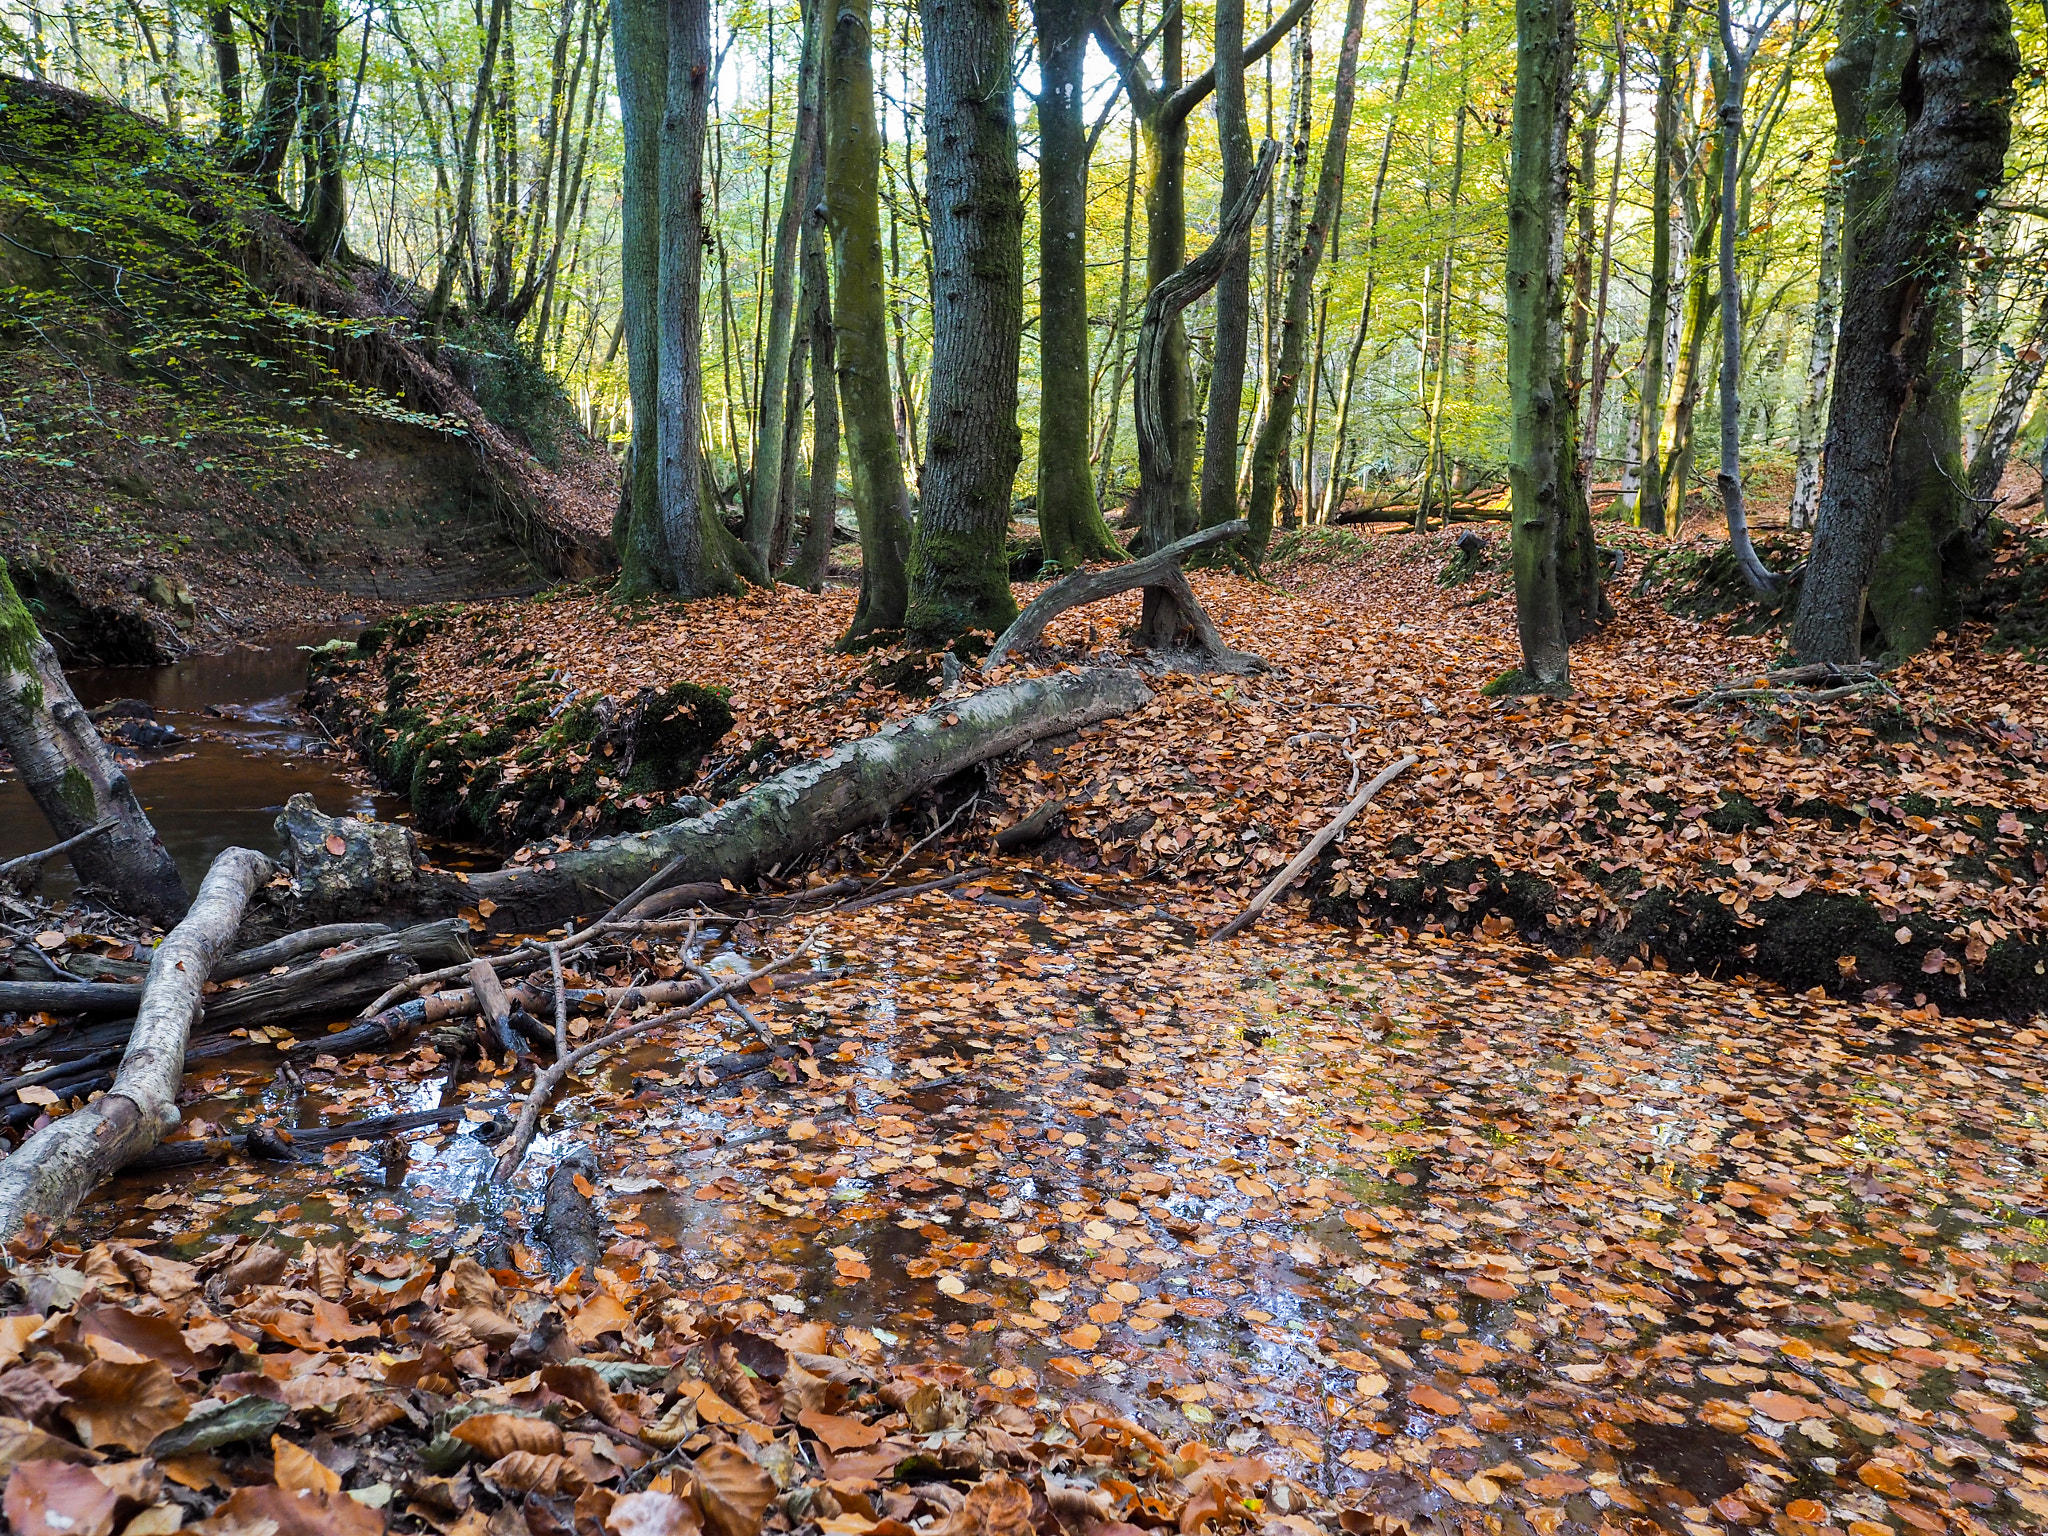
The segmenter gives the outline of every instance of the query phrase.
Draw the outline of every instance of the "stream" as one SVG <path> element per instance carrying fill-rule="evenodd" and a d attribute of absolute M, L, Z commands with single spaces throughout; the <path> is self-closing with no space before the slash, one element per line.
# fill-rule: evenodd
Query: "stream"
<path fill-rule="evenodd" d="M 273 823 L 292 793 L 312 793 L 324 813 L 402 819 L 407 813 L 405 799 L 372 791 L 339 753 L 332 755 L 319 728 L 296 708 L 305 686 L 306 647 L 334 637 L 327 632 L 277 634 L 217 655 L 199 655 L 165 668 L 82 668 L 67 674 L 79 701 L 90 710 L 116 700 L 139 700 L 151 707 L 156 723 L 176 729 L 181 740 L 162 747 L 138 750 L 110 741 L 190 889 L 195 889 L 214 857 L 227 846 L 244 845 L 270 854 L 280 848 Z M 0 775 L 0 861 L 50 846 L 55 837 L 17 774 Z M 45 869 L 43 894 L 60 900 L 76 887 L 68 862 L 59 859 Z"/>

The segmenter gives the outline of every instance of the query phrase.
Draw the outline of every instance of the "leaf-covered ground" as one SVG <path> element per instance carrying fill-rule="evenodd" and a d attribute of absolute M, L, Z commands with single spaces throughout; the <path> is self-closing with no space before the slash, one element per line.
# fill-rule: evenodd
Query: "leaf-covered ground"
<path fill-rule="evenodd" d="M 99 1433 L 116 1388 L 157 1413 L 92 1478 L 236 1529 L 461 1528 L 465 1536 L 691 1530 L 1130 1536 L 1126 1528 L 1528 1531 L 2007 1532 L 2048 1522 L 2048 1094 L 2029 994 L 1997 979 L 1998 944 L 2039 944 L 2042 676 L 1964 642 L 1911 665 L 1873 702 L 1690 710 L 1669 702 L 1770 668 L 1768 648 L 1625 596 L 1615 628 L 1574 655 L 1581 692 L 1566 705 L 1478 699 L 1508 660 L 1506 603 L 1486 585 L 1437 586 L 1443 551 L 1400 537 L 1310 549 L 1274 588 L 1203 577 L 1229 638 L 1276 663 L 1259 678 L 1166 680 L 1149 710 L 1003 768 L 981 799 L 924 807 L 789 878 L 993 870 L 944 891 L 855 909 L 707 921 L 687 951 L 656 935 L 576 958 L 571 985 L 728 970 L 816 938 L 812 972 L 745 1005 L 785 1053 L 733 1074 L 759 1031 L 732 1010 L 652 1034 L 571 1085 L 512 1182 L 492 1182 L 493 1146 L 527 1074 L 509 1062 L 476 1074 L 440 1129 L 356 1136 L 294 1165 L 236 1160 L 114 1185 L 49 1250 L 16 1259 L 15 1356 L 0 1385 L 25 1500 L 101 1497 L 56 1463 Z M 793 759 L 921 706 L 828 645 L 842 607 L 802 596 L 629 615 L 571 593 L 451 620 L 406 644 L 413 702 L 482 711 L 523 683 L 624 695 L 681 681 L 729 686 L 736 726 L 694 787 L 711 794 Z M 187 1080 L 185 1140 L 251 1127 L 322 1127 L 439 1102 L 449 1063 L 425 1038 L 400 1056 L 318 1057 L 296 1082 L 259 1038 Z M 1875 975 L 1885 950 L 1830 949 L 1826 990 L 1761 981 L 1769 915 L 1829 893 L 1870 909 L 1913 968 Z M 1403 748 L 1422 751 L 1296 898 L 1227 945 L 1204 940 L 1344 799 L 1354 753 L 1368 772 Z M 1718 978 L 1651 944 L 1616 953 L 1617 871 L 1725 910 L 1733 938 Z M 549 1286 L 541 1183 L 579 1146 L 613 1245 L 598 1269 Z M 241 1448 L 182 1453 L 150 1437 L 223 1405 L 270 1422 Z M 1033 858 L 991 858 L 988 836 L 1052 796 L 1068 802 L 1067 828 Z M 1121 658 L 1101 611 L 1054 631 L 1061 646 Z M 1507 893 L 1449 885 L 1444 866 L 1484 858 Z M 1994 983 L 2012 1023 L 1970 1017 Z"/>

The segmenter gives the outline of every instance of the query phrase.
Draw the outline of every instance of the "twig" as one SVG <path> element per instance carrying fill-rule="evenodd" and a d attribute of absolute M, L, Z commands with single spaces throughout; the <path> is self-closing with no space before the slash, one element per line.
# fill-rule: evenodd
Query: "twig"
<path fill-rule="evenodd" d="M 505 1179 L 517 1168 L 537 1128 L 539 1118 L 559 1086 L 586 1060 L 648 1030 L 681 1021 L 760 977 L 773 973 L 805 955 L 818 939 L 814 932 L 800 947 L 748 975 L 718 985 L 681 1008 L 650 1017 L 609 1032 L 561 1058 L 537 1076 L 514 1129 L 497 1159 L 496 1178 Z"/>
<path fill-rule="evenodd" d="M 739 1017 L 772 1052 L 778 1048 L 778 1042 L 773 1033 L 747 1008 L 733 996 L 727 995 L 723 1000 L 725 1007 Z M 710 985 L 717 985 L 716 978 L 702 967 L 694 963 L 685 961 L 686 967 L 701 980 Z"/>
<path fill-rule="evenodd" d="M 1718 706 L 1727 703 L 1749 701 L 1771 701 L 1800 705 L 1825 703 L 1876 688 L 1885 693 L 1892 692 L 1879 678 L 1871 677 L 1842 686 L 1810 692 L 1783 688 L 1758 687 L 1714 690 L 1698 695 L 1668 700 L 1668 707 L 1683 709 Z"/>
<path fill-rule="evenodd" d="M 118 824 L 116 819 L 110 817 L 46 849 L 0 863 L 0 879 L 10 879 L 17 871 L 40 866 L 109 831 Z"/>
<path fill-rule="evenodd" d="M 961 806 L 930 834 L 910 846 L 886 869 L 870 883 L 870 890 L 885 881 L 916 853 L 943 834 L 967 811 L 977 804 L 980 797 L 977 793 Z"/>
<path fill-rule="evenodd" d="M 930 881 L 868 893 L 843 903 L 829 910 L 840 913 L 856 911 L 866 907 L 910 898 L 962 884 L 992 873 L 988 867 L 976 867 Z"/>
<path fill-rule="evenodd" d="M 566 995 L 560 943 L 550 943 L 547 947 L 554 992 L 554 1024 L 556 1055 L 558 1061 L 569 1054 L 566 1014 Z"/>
<path fill-rule="evenodd" d="M 1292 883 L 1370 802 L 1383 787 L 1420 759 L 1413 753 L 1404 756 L 1382 771 L 1358 794 L 1263 888 L 1244 911 L 1211 936 L 1209 942 L 1218 943 L 1233 936 L 1254 922 L 1271 900 Z M 1358 768 L 1354 763 L 1354 785 Z"/>

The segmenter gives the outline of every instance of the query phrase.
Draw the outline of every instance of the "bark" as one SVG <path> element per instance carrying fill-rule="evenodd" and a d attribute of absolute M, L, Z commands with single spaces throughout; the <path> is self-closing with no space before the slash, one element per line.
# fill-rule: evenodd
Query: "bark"
<path fill-rule="evenodd" d="M 925 112 L 927 187 L 932 233 L 933 338 L 921 507 L 910 563 L 906 628 L 915 643 L 938 646 L 975 632 L 1000 633 L 1016 617 L 1005 548 L 1014 479 L 1022 452 L 1017 409 L 1022 317 L 1021 193 L 1012 98 L 1012 34 L 1007 0 L 921 0 L 926 78 Z"/>
<path fill-rule="evenodd" d="M 1740 177 L 1744 100 L 1752 57 L 1762 33 L 1745 49 L 1735 38 L 1732 0 L 1719 0 L 1719 28 L 1724 60 L 1723 94 L 1719 109 L 1721 165 L 1718 251 L 1722 345 L 1719 387 L 1720 435 L 1717 481 L 1733 553 L 1741 573 L 1754 591 L 1766 595 L 1781 587 L 1783 580 L 1764 566 L 1750 538 L 1741 478 L 1740 439 L 1740 385 L 1742 354 L 1742 308 L 1736 257 L 1737 194 Z"/>
<path fill-rule="evenodd" d="M 593 1201 L 576 1187 L 579 1176 L 588 1188 L 601 1176 L 596 1158 L 587 1148 L 577 1147 L 562 1158 L 546 1180 L 539 1230 L 550 1256 L 550 1273 L 559 1281 L 579 1269 L 591 1275 L 603 1257 L 607 1245 L 606 1226 Z"/>
<path fill-rule="evenodd" d="M 1437 284 L 1436 350 L 1434 360 L 1434 382 L 1425 404 L 1427 423 L 1422 483 L 1418 496 L 1416 528 L 1427 533 L 1435 488 L 1440 484 L 1447 504 L 1453 495 L 1444 458 L 1442 422 L 1450 364 L 1454 268 L 1469 116 L 1469 72 L 1463 40 L 1469 28 L 1470 6 L 1461 9 L 1460 80 L 1447 204 L 1447 225 Z M 1427 284 L 1425 280 L 1425 316 L 1427 312 Z"/>
<path fill-rule="evenodd" d="M 796 131 L 789 156 L 775 241 L 767 320 L 768 335 L 762 370 L 760 422 L 756 434 L 745 541 L 764 565 L 770 565 L 770 546 L 786 475 L 795 472 L 786 462 L 787 377 L 795 341 L 799 250 L 818 128 L 816 83 L 822 39 L 818 10 L 827 0 L 807 0 L 803 8 L 804 31 L 799 76 Z"/>
<path fill-rule="evenodd" d="M 73 694 L 51 645 L 43 638 L 0 561 L 0 742 L 59 840 L 70 840 L 105 820 L 115 822 L 104 834 L 75 843 L 68 855 L 80 880 L 118 910 L 162 924 L 175 922 L 189 904 L 183 882 L 129 782 Z"/>
<path fill-rule="evenodd" d="M 1251 260 L 1249 242 L 1226 263 L 1217 283 L 1214 310 L 1215 329 L 1200 481 L 1200 523 L 1207 528 L 1238 518 L 1236 495 L 1237 447 L 1248 353 L 1250 316 Z M 1254 159 L 1244 81 L 1245 0 L 1217 0 L 1214 23 L 1214 53 L 1217 88 L 1215 118 L 1223 168 L 1218 204 L 1227 209 L 1238 200 L 1253 171 Z"/>
<path fill-rule="evenodd" d="M 1647 289 L 1644 352 L 1639 393 L 1637 454 L 1639 479 L 1635 503 L 1635 522 L 1653 533 L 1664 534 L 1667 524 L 1661 450 L 1662 412 L 1672 263 L 1671 242 L 1672 199 L 1671 162 L 1676 149 L 1678 96 L 1680 86 L 1678 44 L 1686 13 L 1686 0 L 1673 0 L 1669 21 L 1660 39 L 1653 123 L 1651 217 L 1652 251 Z"/>
<path fill-rule="evenodd" d="M 2044 296 L 2031 325 L 2014 354 L 2014 360 L 1970 459 L 1967 490 L 1974 505 L 1973 522 L 1979 534 L 1998 504 L 1998 491 L 2010 453 L 2048 360 L 2048 292 Z"/>
<path fill-rule="evenodd" d="M 1865 591 L 1885 528 L 1893 442 L 1916 389 L 1923 385 L 1934 336 L 1934 306 L 1955 268 L 1958 242 L 2000 181 L 2011 132 L 2010 86 L 2020 61 L 2005 0 L 1931 0 L 1919 10 L 1916 65 L 1904 96 L 1909 124 L 1898 146 L 1897 171 L 1882 221 L 1866 239 L 1859 230 L 1845 271 L 1838 386 L 1831 405 L 1828 468 L 1793 636 L 1793 648 L 1803 661 L 1850 662 L 1860 657 Z"/>
<path fill-rule="evenodd" d="M 1364 0 L 1350 0 L 1332 91 L 1329 127 L 1319 172 L 1313 212 L 1303 231 L 1299 251 L 1290 251 L 1291 266 L 1270 403 L 1254 449 L 1252 485 L 1246 514 L 1250 527 L 1245 549 L 1254 562 L 1262 559 L 1271 541 L 1279 474 L 1287 455 L 1308 340 L 1308 320 L 1313 288 L 1327 239 L 1340 211 L 1358 57 L 1362 34 Z"/>
<path fill-rule="evenodd" d="M 1192 554 L 1243 534 L 1247 529 L 1242 519 L 1205 528 L 1151 554 L 1108 568 L 1074 572 L 1040 595 L 997 640 L 982 664 L 983 675 L 990 675 L 1015 652 L 1035 644 L 1051 620 L 1063 612 L 1138 588 L 1172 584 L 1176 602 L 1195 630 L 1199 642 L 1222 671 L 1249 672 L 1262 666 L 1257 658 L 1229 649 L 1182 577 L 1182 562 Z"/>
<path fill-rule="evenodd" d="M 1172 338 L 1183 310 L 1213 287 L 1234 245 L 1248 242 L 1251 226 L 1272 175 L 1278 147 L 1267 141 L 1256 164 L 1252 184 L 1238 204 L 1227 211 L 1214 243 L 1179 273 L 1154 287 L 1146 302 L 1137 345 L 1134 399 L 1141 479 L 1137 506 L 1147 549 L 1161 550 L 1175 542 L 1176 433 L 1172 429 L 1166 376 L 1172 368 Z M 1162 588 L 1148 588 L 1139 628 L 1139 643 L 1161 650 L 1176 642 L 1182 623 L 1171 593 Z"/>
<path fill-rule="evenodd" d="M 223 146 L 231 146 L 243 133 L 244 96 L 241 75 L 240 55 L 235 33 L 235 18 L 227 3 L 215 3 L 206 9 L 206 21 L 215 63 L 221 101 L 219 138 Z"/>
<path fill-rule="evenodd" d="M 1507 300 L 1508 380 L 1513 421 L 1509 475 L 1512 504 L 1511 547 L 1522 662 L 1520 688 L 1563 693 L 1570 685 L 1559 563 L 1568 506 L 1567 467 L 1559 462 L 1557 420 L 1568 404 L 1559 395 L 1562 361 L 1563 249 L 1570 82 L 1576 42 L 1572 0 L 1519 0 L 1508 197 Z"/>
<path fill-rule="evenodd" d="M 1822 433 L 1832 375 L 1839 313 L 1841 262 L 1842 189 L 1839 176 L 1831 174 L 1823 206 L 1816 287 L 1803 390 L 1797 412 L 1795 428 L 1795 477 L 1788 510 L 1789 527 L 1796 532 L 1810 530 L 1818 503 L 1822 463 Z"/>
<path fill-rule="evenodd" d="M 1937 340 L 1923 377 L 1910 396 L 1892 446 L 1886 525 L 1871 571 L 1867 608 L 1884 650 L 1896 658 L 1925 649 L 1942 630 L 1954 631 L 1962 616 L 1961 591 L 1980 575 L 1965 499 L 1961 439 L 1963 378 L 1957 302 L 1952 297 L 1937 306 L 1933 319 Z"/>
<path fill-rule="evenodd" d="M 862 549 L 861 593 L 844 645 L 903 628 L 908 600 L 907 567 L 911 535 L 910 510 L 890 400 L 889 357 L 879 219 L 880 136 L 875 112 L 870 0 L 840 0 L 828 47 L 824 85 L 826 160 L 825 202 L 831 230 L 839 401 Z"/>
<path fill-rule="evenodd" d="M 247 849 L 229 848 L 217 857 L 188 913 L 154 951 L 136 1025 L 110 1090 L 82 1110 L 51 1123 L 0 1164 L 0 1238 L 12 1237 L 34 1216 L 54 1227 L 66 1220 L 91 1190 L 129 1161 L 150 1150 L 179 1119 L 176 1103 L 191 1025 L 199 1013 L 201 993 L 212 967 L 229 951 L 250 896 L 270 876 L 270 861 Z"/>
<path fill-rule="evenodd" d="M 1045 560 L 1064 568 L 1126 555 L 1103 519 L 1090 471 L 1091 395 L 1088 364 L 1087 201 L 1090 146 L 1083 114 L 1083 68 L 1092 6 L 1085 0 L 1036 0 L 1033 6 L 1041 80 L 1039 99 L 1039 434 L 1037 468 L 1037 507 Z"/>
<path fill-rule="evenodd" d="M 1617 7 L 1615 40 L 1617 121 L 1615 151 L 1609 178 L 1601 237 L 1599 265 L 1591 333 L 1590 377 L 1580 415 L 1580 480 L 1591 482 L 1597 457 L 1606 382 L 1615 349 L 1604 341 L 1613 264 L 1612 251 L 1622 169 L 1627 149 L 1628 81 L 1625 7 Z"/>

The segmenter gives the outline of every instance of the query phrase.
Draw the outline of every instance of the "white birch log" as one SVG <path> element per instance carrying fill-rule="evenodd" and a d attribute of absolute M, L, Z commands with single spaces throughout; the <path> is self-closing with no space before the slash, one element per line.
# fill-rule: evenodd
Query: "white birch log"
<path fill-rule="evenodd" d="M 112 1087 L 84 1109 L 46 1125 L 0 1164 L 0 1241 L 12 1236 L 34 1215 L 56 1227 L 72 1214 L 93 1188 L 130 1161 L 153 1148 L 179 1118 L 176 1103 L 191 1026 L 201 1011 L 201 993 L 212 969 L 230 953 L 250 896 L 271 874 L 270 860 L 250 850 L 230 847 L 217 856 L 186 916 L 156 948 L 145 983 L 138 1018 Z"/>

